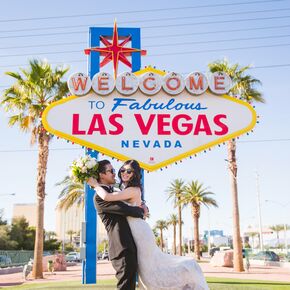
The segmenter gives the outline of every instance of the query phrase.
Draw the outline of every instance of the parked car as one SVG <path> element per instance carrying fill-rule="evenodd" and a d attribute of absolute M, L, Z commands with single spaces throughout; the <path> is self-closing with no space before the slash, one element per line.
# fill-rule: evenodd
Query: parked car
<path fill-rule="evenodd" d="M 65 260 L 68 262 L 80 262 L 81 258 L 80 260 L 80 253 L 76 252 L 70 252 L 65 256 Z"/>
<path fill-rule="evenodd" d="M 275 252 L 271 251 L 261 251 L 255 255 L 250 258 L 256 260 L 275 261 L 280 261 L 280 258 L 279 257 Z"/>
<path fill-rule="evenodd" d="M 8 256 L 4 255 L 0 255 L 0 266 L 8 266 L 12 264 L 11 258 Z"/>

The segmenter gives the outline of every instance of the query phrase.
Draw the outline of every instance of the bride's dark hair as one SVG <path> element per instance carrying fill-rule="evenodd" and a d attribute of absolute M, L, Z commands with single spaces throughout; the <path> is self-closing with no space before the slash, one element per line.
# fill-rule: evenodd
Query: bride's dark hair
<path fill-rule="evenodd" d="M 122 183 L 123 183 L 121 176 L 121 171 L 125 165 L 130 165 L 133 171 L 133 175 L 131 179 L 129 181 L 126 187 L 139 187 L 141 190 L 142 192 L 142 187 L 141 178 L 142 180 L 141 169 L 139 163 L 135 160 L 127 160 L 119 170 L 118 175 L 118 176 L 120 180 L 120 188 L 122 187 Z"/>

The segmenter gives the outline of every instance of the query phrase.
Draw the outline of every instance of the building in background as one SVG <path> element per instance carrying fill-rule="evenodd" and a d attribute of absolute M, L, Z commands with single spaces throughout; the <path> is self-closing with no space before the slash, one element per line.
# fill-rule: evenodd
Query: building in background
<path fill-rule="evenodd" d="M 56 231 L 57 239 L 66 242 L 70 242 L 70 236 L 69 232 L 74 232 L 73 239 L 74 244 L 79 245 L 80 241 L 82 223 L 84 219 L 84 210 L 82 206 L 73 205 L 73 206 L 66 210 L 58 207 L 55 208 L 56 214 Z M 108 239 L 104 226 L 99 217 L 98 216 L 97 231 L 98 243 Z"/>
<path fill-rule="evenodd" d="M 211 230 L 210 233 L 210 237 L 208 237 L 209 231 L 208 233 L 207 229 L 204 233 L 203 238 L 206 244 L 208 244 L 208 238 L 210 239 L 210 244 L 215 246 L 218 247 L 223 245 L 224 246 L 230 246 L 231 244 L 231 237 L 229 236 L 225 236 L 223 232 L 223 230 Z"/>
<path fill-rule="evenodd" d="M 248 243 L 251 247 L 253 249 L 261 250 L 260 249 L 260 229 L 257 225 L 257 227 L 253 226 L 248 226 L 244 231 L 242 235 L 244 244 Z M 265 225 L 262 229 L 263 241 L 263 245 L 266 246 L 273 247 L 277 246 L 277 243 L 276 234 L 273 230 L 266 226 Z M 283 236 L 282 232 L 284 232 L 284 237 L 282 237 L 281 238 L 280 242 L 283 243 L 285 242 L 285 232 L 286 231 L 282 230 L 281 231 L 282 236 Z"/>
<path fill-rule="evenodd" d="M 56 238 L 65 242 L 69 242 L 71 238 L 69 232 L 75 232 L 72 236 L 73 242 L 75 245 L 79 246 L 80 243 L 81 227 L 84 215 L 84 209 L 80 206 L 74 205 L 67 210 L 57 208 L 55 209 L 56 215 Z M 21 203 L 13 205 L 13 218 L 20 217 L 25 217 L 29 224 L 29 226 L 36 226 L 36 203 Z M 106 231 L 102 222 L 98 216 L 97 231 L 98 241 L 99 243 L 103 241 L 108 239 Z"/>
<path fill-rule="evenodd" d="M 13 207 L 13 214 L 12 218 L 21 217 L 25 217 L 29 224 L 29 226 L 31 226 L 35 227 L 36 225 L 36 204 L 34 203 L 26 203 L 28 204 L 22 203 L 18 203 L 20 204 L 14 204 Z"/>

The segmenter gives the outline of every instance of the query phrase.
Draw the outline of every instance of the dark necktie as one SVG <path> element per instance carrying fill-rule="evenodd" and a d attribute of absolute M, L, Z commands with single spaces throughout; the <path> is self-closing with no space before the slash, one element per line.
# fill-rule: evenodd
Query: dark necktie
<path fill-rule="evenodd" d="M 101 186 L 108 192 L 110 193 L 114 192 L 114 187 L 112 186 L 106 185 Z"/>

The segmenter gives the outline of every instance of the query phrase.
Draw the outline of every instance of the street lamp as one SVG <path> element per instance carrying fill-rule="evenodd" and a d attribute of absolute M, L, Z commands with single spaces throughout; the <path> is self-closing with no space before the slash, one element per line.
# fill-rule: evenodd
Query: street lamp
<path fill-rule="evenodd" d="M 284 242 L 286 253 L 287 256 L 288 250 L 287 234 L 287 226 L 285 222 L 283 222 L 284 230 Z M 290 202 L 289 202 L 285 204 L 283 204 L 279 202 L 271 200 L 265 200 L 265 202 L 268 202 L 277 204 L 282 207 L 284 208 L 288 206 L 290 203 Z"/>

